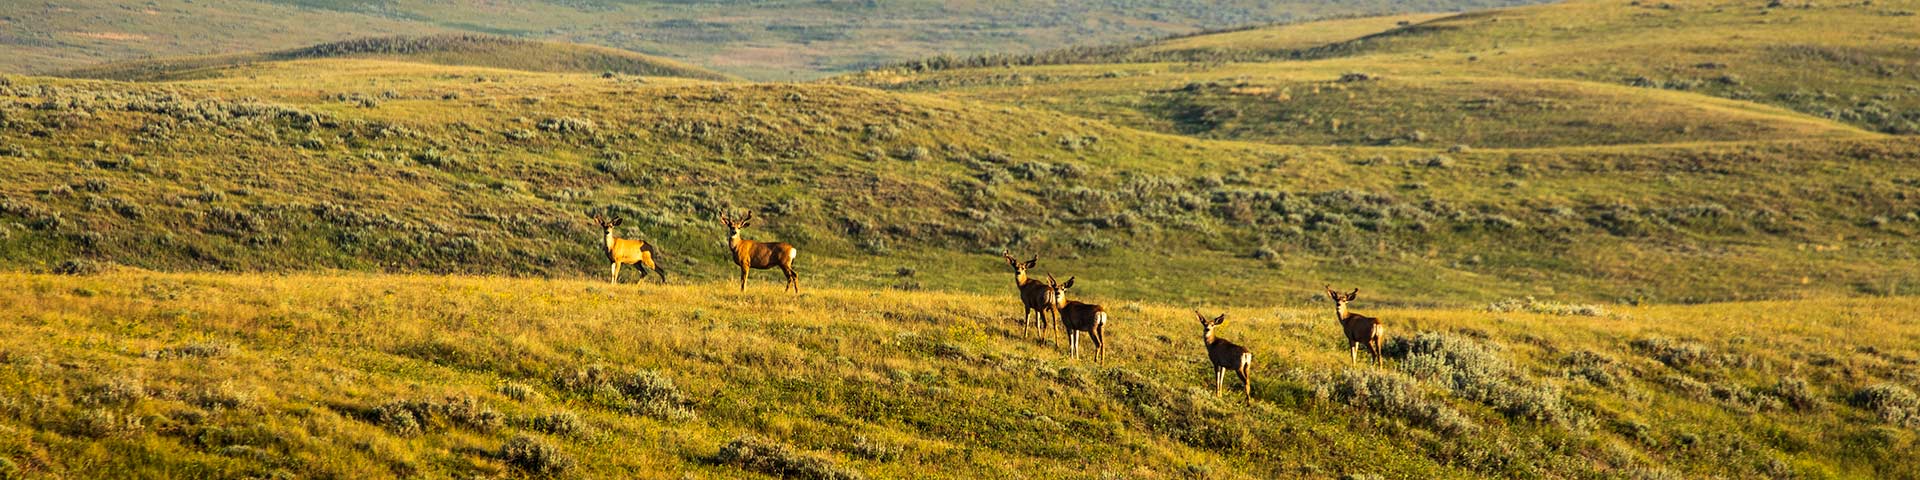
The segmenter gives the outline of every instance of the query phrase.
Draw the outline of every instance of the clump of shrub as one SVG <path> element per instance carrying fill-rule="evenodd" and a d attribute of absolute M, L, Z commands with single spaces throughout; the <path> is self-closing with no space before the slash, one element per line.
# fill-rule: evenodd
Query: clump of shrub
<path fill-rule="evenodd" d="M 1772 389 L 1772 393 L 1787 405 L 1795 410 L 1804 412 L 1821 410 L 1824 406 L 1824 402 L 1821 398 L 1805 380 L 1797 377 L 1782 377 Z"/>
<path fill-rule="evenodd" d="M 207 342 L 186 343 L 148 352 L 144 355 L 149 359 L 160 360 L 195 358 L 212 358 L 225 355 L 229 348 L 223 344 Z"/>
<path fill-rule="evenodd" d="M 1910 390 L 1902 386 L 1890 383 L 1879 383 L 1859 389 L 1851 396 L 1850 401 L 1854 406 L 1873 412 L 1883 422 L 1900 426 L 1920 426 L 1920 397 Z"/>
<path fill-rule="evenodd" d="M 441 401 L 423 400 L 398 400 L 386 403 L 374 408 L 371 415 L 375 423 L 380 425 L 399 435 L 409 436 L 432 431 L 440 431 L 457 426 L 484 432 L 494 430 L 504 425 L 504 417 L 496 411 L 481 404 L 474 397 L 449 397 Z"/>
<path fill-rule="evenodd" d="M 555 117 L 542 120 L 536 125 L 537 129 L 558 133 L 592 133 L 598 126 L 590 120 L 572 117 Z"/>
<path fill-rule="evenodd" d="M 561 435 L 571 435 L 585 431 L 586 427 L 583 421 L 578 415 L 571 412 L 562 411 L 550 414 L 537 416 L 527 419 L 525 423 L 531 429 L 547 433 Z"/>
<path fill-rule="evenodd" d="M 1560 358 L 1560 364 L 1566 367 L 1566 377 L 1582 379 L 1598 387 L 1612 387 L 1623 384 L 1622 378 L 1615 372 L 1615 362 L 1610 358 L 1588 351 L 1583 350 L 1570 353 Z"/>
<path fill-rule="evenodd" d="M 1563 424 L 1570 416 L 1562 403 L 1560 393 L 1549 385 L 1529 381 L 1516 373 L 1510 361 L 1496 351 L 1495 347 L 1464 336 L 1433 332 L 1424 332 L 1412 337 L 1396 337 L 1383 346 L 1383 354 L 1400 359 L 1399 368 L 1417 378 L 1435 381 L 1462 397 L 1494 407 L 1510 417 Z"/>
<path fill-rule="evenodd" d="M 747 470 L 781 478 L 808 480 L 858 480 L 866 478 L 861 473 L 838 466 L 825 459 L 801 453 L 786 445 L 752 436 L 743 436 L 735 439 L 721 447 L 716 458 L 718 462 L 738 467 Z"/>
<path fill-rule="evenodd" d="M 1608 313 L 1604 307 L 1592 304 L 1567 304 L 1537 300 L 1531 296 L 1521 298 L 1509 298 L 1489 304 L 1485 309 L 1490 312 L 1521 312 L 1552 315 L 1569 316 L 1604 316 Z"/>
<path fill-rule="evenodd" d="M 1429 398 L 1420 392 L 1417 381 L 1403 374 L 1366 369 L 1356 370 L 1348 369 L 1329 379 L 1313 379 L 1310 384 L 1315 385 L 1314 395 L 1318 398 L 1368 410 L 1384 417 L 1409 419 L 1414 423 L 1448 434 L 1459 434 L 1475 431 L 1478 427 L 1463 415 L 1443 402 Z"/>
<path fill-rule="evenodd" d="M 82 276 L 95 275 L 101 273 L 104 269 L 100 263 L 84 259 L 69 259 L 55 266 L 52 273 L 63 275 L 71 275 Z"/>
<path fill-rule="evenodd" d="M 677 422 L 691 420 L 696 416 L 687 406 L 688 401 L 670 378 L 656 370 L 642 370 L 630 373 L 616 373 L 596 365 L 560 373 L 553 381 L 560 390 L 587 395 L 596 401 L 609 407 L 661 420 Z"/>
<path fill-rule="evenodd" d="M 503 444 L 498 455 L 504 462 L 514 468 L 532 475 L 555 476 L 563 474 L 574 467 L 575 462 L 556 447 L 546 441 L 532 436 L 520 435 L 509 440 Z"/>
<path fill-rule="evenodd" d="M 1712 367 L 1720 365 L 1719 358 L 1707 347 L 1695 342 L 1676 340 L 1663 337 L 1650 337 L 1631 341 L 1630 346 L 1637 351 L 1673 368 L 1687 368 L 1696 366 Z"/>

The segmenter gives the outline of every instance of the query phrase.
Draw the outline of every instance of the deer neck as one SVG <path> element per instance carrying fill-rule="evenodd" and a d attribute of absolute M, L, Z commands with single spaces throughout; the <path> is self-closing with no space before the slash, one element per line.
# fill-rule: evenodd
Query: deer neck
<path fill-rule="evenodd" d="M 608 229 L 605 234 L 605 245 L 610 252 L 613 249 L 618 239 L 614 234 L 612 230 Z"/>
<path fill-rule="evenodd" d="M 1336 319 L 1342 321 L 1346 320 L 1349 314 L 1347 307 L 1344 303 L 1336 305 Z"/>
<path fill-rule="evenodd" d="M 1027 284 L 1029 280 L 1027 274 L 1023 271 L 1016 273 L 1016 286 L 1023 286 Z"/>

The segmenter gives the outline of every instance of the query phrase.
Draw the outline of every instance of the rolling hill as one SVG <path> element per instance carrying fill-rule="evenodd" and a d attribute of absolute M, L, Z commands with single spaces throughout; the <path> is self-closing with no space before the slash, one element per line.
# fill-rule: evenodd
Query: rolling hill
<path fill-rule="evenodd" d="M 1612 1 L 1578 1 L 1431 17 L 1422 16 L 1307 23 L 1166 40 L 1082 54 L 1073 50 L 1045 54 L 931 59 L 839 78 L 843 83 L 958 96 L 1055 109 L 1169 133 L 1288 144 L 1377 144 L 1421 131 L 1431 144 L 1513 147 L 1779 138 L 1785 135 L 1858 135 L 1865 132 L 1920 134 L 1920 100 L 1911 87 L 1920 76 L 1910 16 L 1920 6 L 1911 2 L 1783 7 L 1713 1 L 1634 4 Z M 1661 114 L 1621 115 L 1627 111 Z"/>
<path fill-rule="evenodd" d="M 1920 320 L 1913 315 L 1920 259 L 1920 143 L 1902 129 L 1900 2 L 1864 5 L 1580 2 L 1459 14 L 1369 17 L 1247 28 L 1031 55 L 945 56 L 815 83 L 757 83 L 597 47 L 465 35 L 353 41 L 268 53 L 122 63 L 73 77 L 0 75 L 0 470 L 0 477 L 299 477 L 994 478 L 1006 476 L 1137 478 L 1910 478 L 1920 437 Z M 1040 259 L 1036 274 L 1076 281 L 1069 297 L 1106 305 L 1113 342 L 1106 364 L 1068 356 L 1054 334 L 1022 336 L 1003 252 Z M 775 293 L 771 274 L 735 291 L 718 213 L 757 211 L 746 238 L 798 244 L 801 294 Z M 1214 396 L 1193 310 L 1230 315 L 1220 333 L 1256 353 L 1252 399 Z M 620 235 L 656 243 L 670 283 L 610 283 L 593 213 L 625 218 Z M 1322 286 L 1360 289 L 1359 311 L 1386 320 L 1386 365 L 1350 364 Z M 437 3 L 379 5 L 382 18 L 410 21 Z M 567 4 L 614 19 L 641 4 Z M 1871 76 L 1784 49 L 1887 69 Z M 291 9 L 365 15 L 325 1 Z M 1801 104 L 1779 91 L 1826 91 Z"/>
<path fill-rule="evenodd" d="M 725 74 L 668 60 L 610 48 L 525 40 L 474 34 L 443 34 L 429 36 L 368 38 L 329 43 L 283 51 L 201 57 L 160 59 L 103 64 L 61 72 L 59 76 L 134 81 L 183 80 L 221 75 L 217 71 L 255 63 L 326 58 L 359 58 L 548 72 L 600 73 L 724 80 L 736 78 Z"/>
<path fill-rule="evenodd" d="M 864 1 L 716 2 L 614 0 L 554 0 L 486 3 L 401 0 L 370 2 L 351 0 L 151 0 L 133 3 L 113 0 L 70 0 L 58 2 L 0 2 L 0 43 L 9 55 L 0 56 L 0 72 L 44 74 L 112 62 L 285 50 L 313 44 L 376 36 L 466 33 L 596 45 L 659 56 L 756 79 L 804 79 L 941 53 L 1025 52 L 1041 49 L 1137 40 L 1213 28 L 1348 15 L 1460 10 L 1526 3 L 1514 0 L 1333 1 L 1319 0 L 1193 2 L 1168 0 L 889 2 Z"/>

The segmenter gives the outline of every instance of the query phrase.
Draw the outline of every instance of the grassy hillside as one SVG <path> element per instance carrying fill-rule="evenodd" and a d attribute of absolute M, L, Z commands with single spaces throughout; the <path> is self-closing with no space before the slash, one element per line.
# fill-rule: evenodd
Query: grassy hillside
<path fill-rule="evenodd" d="M 1183 38 L 1101 50 L 1092 55 L 1062 53 L 1004 57 L 940 58 L 840 78 L 846 83 L 910 91 L 932 92 L 1054 109 L 1164 132 L 1287 144 L 1374 143 L 1419 131 L 1434 144 L 1512 147 L 1778 138 L 1783 136 L 1858 135 L 1858 130 L 1898 134 L 1920 133 L 1920 98 L 1911 87 L 1920 76 L 1919 40 L 1910 34 L 1915 2 L 1779 7 L 1719 1 L 1643 3 L 1579 1 L 1432 17 L 1398 17 L 1306 23 Z M 1338 82 L 1343 78 L 1376 78 L 1381 82 Z"/>
<path fill-rule="evenodd" d="M 1400 302 L 1446 302 L 1465 296 L 1514 295 L 1659 302 L 1791 297 L 1818 292 L 1901 293 L 1914 286 L 1920 188 L 1910 173 L 1920 155 L 1912 141 L 1868 139 L 1638 148 L 1447 152 L 1401 148 L 1304 148 L 1206 142 L 1143 133 L 1050 113 L 833 86 L 725 84 L 672 79 L 555 74 L 359 60 L 311 60 L 248 65 L 223 78 L 152 85 L 14 77 L 0 93 L 6 181 L 0 261 L 14 268 L 51 271 L 70 261 L 116 263 L 163 270 L 359 270 L 596 277 L 604 270 L 589 210 L 629 218 L 623 234 L 660 242 L 676 275 L 708 280 L 725 276 L 715 213 L 752 208 L 768 220 L 749 237 L 797 242 L 808 251 L 802 270 L 810 283 L 988 291 L 1002 282 L 977 283 L 951 272 L 996 272 L 1001 250 L 1075 261 L 1080 272 L 1116 279 L 1117 293 L 1144 299 L 1200 298 L 1238 304 L 1308 296 L 1320 281 L 1365 279 Z"/>
<path fill-rule="evenodd" d="M 38 477 L 479 476 L 545 472 L 577 477 L 734 478 L 757 473 L 790 478 L 869 478 L 1027 475 L 1149 478 L 1412 477 L 1700 478 L 1705 477 L 1911 477 L 1920 417 L 1914 416 L 1919 303 L 1903 299 L 1837 299 L 1676 307 L 1499 305 L 1520 311 L 1379 309 L 1363 293 L 1356 307 L 1392 325 L 1389 367 L 1350 366 L 1328 307 L 1231 309 L 1220 334 L 1255 350 L 1253 400 L 1214 396 L 1189 305 L 1137 303 L 1097 293 L 1085 295 L 1113 307 L 1112 350 L 1106 364 L 1066 357 L 1053 340 L 1022 337 L 1011 321 L 1012 296 L 821 289 L 793 298 L 763 286 L 741 295 L 723 283 L 612 287 L 595 282 L 432 277 L 187 275 L 119 272 L 83 277 L 1 274 L 0 318 L 0 391 L 0 472 Z"/>
<path fill-rule="evenodd" d="M 59 75 L 71 77 L 139 81 L 184 80 L 222 76 L 225 70 L 253 63 L 328 58 L 362 58 L 550 72 L 601 73 L 722 80 L 734 78 L 721 73 L 668 60 L 615 49 L 571 44 L 532 41 L 473 34 L 445 34 L 432 36 L 367 38 L 330 43 L 274 52 L 148 60 L 105 64 L 64 71 Z"/>
<path fill-rule="evenodd" d="M 1345 15 L 1459 10 L 1526 3 L 1512 0 L 1333 1 L 1323 0 L 1192 2 L 1164 0 L 1138 1 L 1071 1 L 707 2 L 599 0 L 469 3 L 411 0 L 370 2 L 342 0 L 153 0 L 133 3 L 105 0 L 72 0 L 57 2 L 0 2 L 0 41 L 10 55 L 0 56 L 0 72 L 47 73 L 107 62 L 280 50 L 368 36 L 432 33 L 479 33 L 589 44 L 652 54 L 758 79 L 806 78 L 943 53 L 1023 52 L 1068 46 L 1130 41 L 1207 29 Z"/>

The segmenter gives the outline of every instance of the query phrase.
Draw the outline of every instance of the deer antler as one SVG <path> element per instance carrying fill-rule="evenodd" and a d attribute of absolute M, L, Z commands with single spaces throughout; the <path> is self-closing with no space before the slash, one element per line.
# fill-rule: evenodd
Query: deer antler
<path fill-rule="evenodd" d="M 1048 281 L 1049 285 L 1057 287 L 1059 283 L 1051 273 L 1048 273 Z"/>

